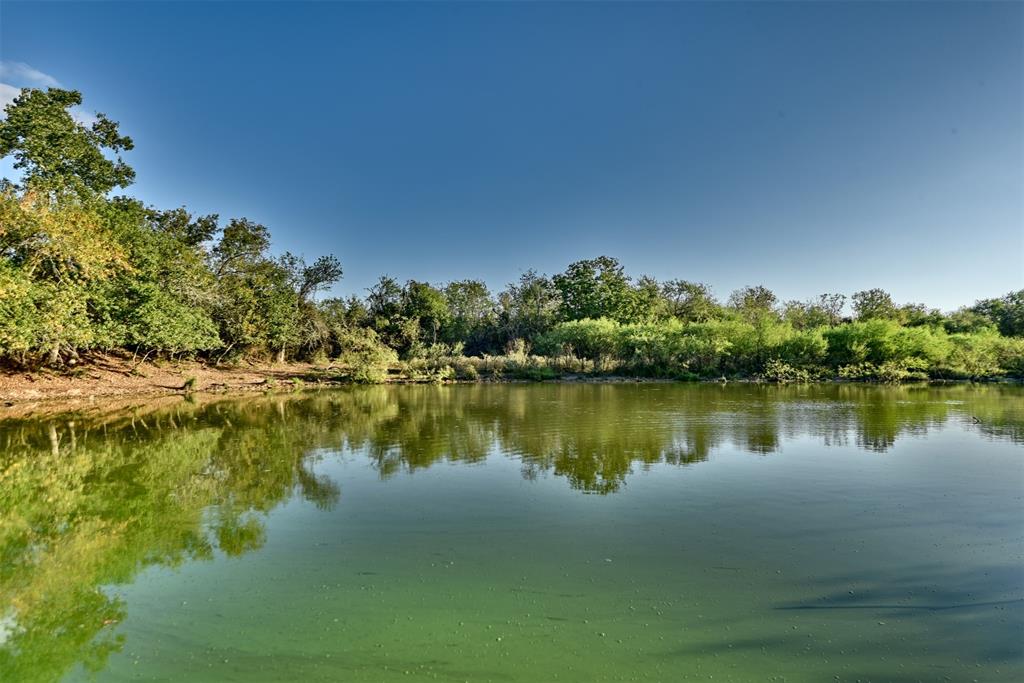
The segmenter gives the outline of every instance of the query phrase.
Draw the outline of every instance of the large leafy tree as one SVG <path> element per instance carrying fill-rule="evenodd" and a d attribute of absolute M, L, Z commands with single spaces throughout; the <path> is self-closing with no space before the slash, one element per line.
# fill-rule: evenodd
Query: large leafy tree
<path fill-rule="evenodd" d="M 840 323 L 842 318 L 842 311 L 846 298 L 844 294 L 821 294 L 817 299 L 804 302 L 796 301 L 787 301 L 783 307 L 783 317 L 795 328 L 801 330 L 827 326 L 834 326 Z"/>
<path fill-rule="evenodd" d="M 686 322 L 705 322 L 715 317 L 718 313 L 719 306 L 715 300 L 710 287 L 706 284 L 677 279 L 664 282 L 661 287 L 662 295 L 666 302 L 669 315 Z"/>
<path fill-rule="evenodd" d="M 19 353 L 24 361 L 26 353 L 44 352 L 50 364 L 57 364 L 65 354 L 75 356 L 80 349 L 109 345 L 116 340 L 104 339 L 92 314 L 97 304 L 96 286 L 131 268 L 124 250 L 104 223 L 95 202 L 73 193 L 50 194 L 31 191 L 19 195 L 10 185 L 0 192 L 0 281 L 0 298 L 8 314 L 0 317 L 0 350 Z"/>
<path fill-rule="evenodd" d="M 565 320 L 595 319 L 605 317 L 622 322 L 634 319 L 636 298 L 630 279 L 617 259 L 606 256 L 574 262 L 563 273 L 553 276 L 553 283 L 560 296 L 560 317 Z"/>
<path fill-rule="evenodd" d="M 540 335 L 548 331 L 556 322 L 561 300 L 559 292 L 550 278 L 539 274 L 533 270 L 529 270 L 522 274 L 517 282 L 510 283 L 498 297 L 499 308 L 499 325 L 504 342 L 520 339 L 532 342 Z"/>
<path fill-rule="evenodd" d="M 213 349 L 221 346 L 217 328 L 211 316 L 215 300 L 215 282 L 205 262 L 205 253 L 199 244 L 216 229 L 216 216 L 192 218 L 183 208 L 164 212 L 148 209 L 136 200 L 120 197 L 104 204 L 104 218 L 128 254 L 131 269 L 103 283 L 96 298 L 95 316 L 112 340 L 135 351 L 179 353 Z"/>
<path fill-rule="evenodd" d="M 630 319 L 634 321 L 647 321 L 662 320 L 668 317 L 669 313 L 668 302 L 664 299 L 660 283 L 653 277 L 645 275 L 638 279 L 632 293 L 632 309 L 630 313 Z"/>
<path fill-rule="evenodd" d="M 13 154 L 15 168 L 23 172 L 25 183 L 62 188 L 66 187 L 103 194 L 117 187 L 125 187 L 133 182 L 136 173 L 116 154 L 133 148 L 133 140 L 119 133 L 119 124 L 100 113 L 89 127 L 74 118 L 70 109 L 83 103 L 79 91 L 51 88 L 46 90 L 26 89 L 5 109 L 6 117 L 0 121 L 0 158 Z M 107 157 L 105 151 L 115 154 L 114 160 Z"/>
<path fill-rule="evenodd" d="M 899 312 L 890 294 L 879 288 L 856 292 L 852 297 L 853 310 L 858 320 L 873 320 L 878 319 L 893 320 L 899 318 Z"/>
<path fill-rule="evenodd" d="M 419 320 L 406 318 L 403 300 L 404 292 L 403 288 L 396 279 L 384 274 L 369 290 L 367 298 L 368 315 L 373 329 L 385 344 L 396 350 L 405 351 L 419 337 Z"/>
<path fill-rule="evenodd" d="M 302 317 L 303 301 L 299 293 L 304 277 L 305 264 L 288 253 L 276 260 L 269 255 L 270 234 L 266 226 L 243 218 L 230 220 L 210 252 L 210 265 L 217 281 L 215 316 L 228 351 L 235 349 L 243 351 L 259 347 L 275 351 L 279 360 L 284 360 L 287 348 L 299 346 L 303 340 L 304 321 Z"/>
<path fill-rule="evenodd" d="M 730 307 L 737 311 L 745 320 L 752 321 L 773 316 L 775 307 L 777 303 L 777 296 L 766 287 L 758 285 L 745 287 L 735 291 L 730 295 L 729 302 Z"/>
<path fill-rule="evenodd" d="M 1008 336 L 1024 336 L 1024 289 L 1011 292 L 1000 298 L 989 299 L 979 301 L 973 306 L 969 310 L 988 319 L 997 327 L 1001 334 Z"/>
<path fill-rule="evenodd" d="M 448 321 L 443 331 L 443 340 L 450 344 L 465 343 L 467 352 L 473 353 L 485 350 L 489 343 L 495 320 L 495 304 L 485 283 L 478 280 L 463 280 L 450 283 L 444 287 L 443 292 L 449 312 Z"/>
<path fill-rule="evenodd" d="M 406 285 L 402 297 L 404 312 L 406 318 L 418 320 L 420 327 L 420 341 L 432 344 L 438 342 L 440 330 L 449 322 L 451 315 L 445 295 L 438 289 L 427 283 L 410 280 Z"/>

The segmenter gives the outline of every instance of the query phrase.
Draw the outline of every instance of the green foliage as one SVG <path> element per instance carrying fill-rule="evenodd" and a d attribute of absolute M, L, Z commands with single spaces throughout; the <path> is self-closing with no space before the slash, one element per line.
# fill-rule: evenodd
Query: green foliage
<path fill-rule="evenodd" d="M 604 318 L 588 319 L 572 320 L 559 324 L 537 341 L 538 349 L 550 355 L 562 353 L 594 361 L 597 369 L 603 369 L 609 361 L 619 356 L 619 345 L 621 325 L 617 321 Z"/>
<path fill-rule="evenodd" d="M 796 329 L 788 322 L 762 316 L 752 321 L 724 320 L 687 324 L 674 320 L 646 323 L 622 324 L 606 319 L 562 322 L 541 338 L 537 348 L 550 355 L 567 354 L 593 362 L 595 370 L 661 377 L 682 377 L 757 376 L 774 381 L 801 381 L 826 376 L 891 382 L 927 378 L 975 378 L 1019 375 L 1024 367 L 1024 342 L 993 333 L 948 335 L 941 326 L 904 327 L 895 321 L 879 319 L 827 327 Z"/>
<path fill-rule="evenodd" d="M 500 338 L 506 341 L 517 339 L 532 341 L 549 330 L 556 322 L 561 299 L 559 292 L 549 278 L 538 274 L 532 270 L 527 270 L 516 283 L 510 283 L 498 298 L 500 309 L 498 325 Z"/>
<path fill-rule="evenodd" d="M 14 168 L 22 170 L 26 184 L 60 189 L 69 187 L 75 190 L 103 194 L 116 187 L 127 187 L 134 179 L 134 171 L 117 156 L 112 162 L 104 153 L 104 149 L 114 153 L 134 148 L 132 140 L 118 133 L 119 124 L 98 113 L 95 121 L 89 128 L 75 120 L 69 109 L 82 103 L 82 95 L 76 91 L 50 88 L 46 90 L 25 89 L 5 108 L 6 116 L 0 120 L 0 157 L 14 156 Z"/>
<path fill-rule="evenodd" d="M 394 278 L 384 274 L 369 291 L 367 298 L 368 315 L 371 327 L 385 344 L 401 353 L 408 350 L 414 342 L 419 341 L 420 324 L 418 319 L 409 319 L 404 312 L 404 290 Z"/>
<path fill-rule="evenodd" d="M 997 327 L 1000 333 L 1006 336 L 1013 336 L 1017 337 L 1024 336 L 1024 289 L 1008 293 L 1003 297 L 995 299 L 990 299 L 979 301 L 968 310 L 986 318 Z"/>
<path fill-rule="evenodd" d="M 987 316 L 972 309 L 967 308 L 963 308 L 946 316 L 943 322 L 945 328 L 950 334 L 959 333 L 974 333 L 988 331 L 997 331 L 997 325 Z"/>
<path fill-rule="evenodd" d="M 772 291 L 762 286 L 749 286 L 733 292 L 730 296 L 729 301 L 730 307 L 737 311 L 742 318 L 748 321 L 753 321 L 774 316 L 774 309 L 777 302 L 777 297 Z"/>
<path fill-rule="evenodd" d="M 577 261 L 552 278 L 529 270 L 494 297 L 481 280 L 459 280 L 443 286 L 382 276 L 365 298 L 315 300 L 317 295 L 342 278 L 342 268 L 335 256 L 321 256 L 308 265 L 299 255 L 271 253 L 270 228 L 245 218 L 232 218 L 221 228 L 218 215 L 194 216 L 183 207 L 162 211 L 127 197 L 107 197 L 109 190 L 131 183 L 135 173 L 118 155 L 134 146 L 103 114 L 89 128 L 77 122 L 70 111 L 82 101 L 75 90 L 23 90 L 0 121 L 0 155 L 12 157 L 25 182 L 0 181 L 0 360 L 26 365 L 71 363 L 83 352 L 118 349 L 156 359 L 194 354 L 214 361 L 245 356 L 337 360 L 345 377 L 358 382 L 382 382 L 401 357 L 410 376 L 435 381 L 499 377 L 545 379 L 569 372 L 619 373 L 668 378 L 761 377 L 775 382 L 823 377 L 896 381 L 921 378 L 974 379 L 1024 375 L 1024 289 L 981 302 L 946 316 L 921 304 L 898 305 L 880 288 L 858 292 L 851 297 L 855 321 L 843 321 L 844 294 L 824 294 L 810 301 L 779 304 L 774 293 L 761 285 L 735 291 L 723 307 L 705 284 L 678 279 L 631 278 L 617 259 L 606 256 Z"/>
<path fill-rule="evenodd" d="M 494 343 L 494 333 L 496 322 L 496 308 L 486 284 L 476 280 L 463 280 L 450 283 L 444 287 L 443 292 L 449 314 L 441 333 L 442 340 L 448 343 L 464 342 L 471 353 L 477 353 L 486 349 Z"/>
<path fill-rule="evenodd" d="M 102 328 L 90 314 L 97 304 L 97 292 L 106 281 L 130 269 L 124 250 L 103 221 L 95 200 L 72 193 L 45 193 L 29 190 L 19 193 L 8 185 L 0 191 L 0 283 L 4 288 L 0 296 L 12 318 L 0 321 L 0 335 L 8 341 L 0 351 L 7 355 L 18 353 L 24 360 L 26 353 L 45 354 L 50 363 L 57 363 L 63 353 L 71 353 L 101 345 L 116 344 L 118 340 L 107 338 Z"/>
<path fill-rule="evenodd" d="M 1008 337 L 1000 340 L 997 345 L 996 352 L 998 367 L 1009 376 L 1020 379 L 1024 379 L 1024 338 L 1018 337 Z"/>
<path fill-rule="evenodd" d="M 815 300 L 805 302 L 789 301 L 783 307 L 783 318 L 797 329 L 809 329 L 826 326 L 834 326 L 840 323 L 842 318 L 842 312 L 846 299 L 845 295 L 839 294 L 822 294 Z"/>
<path fill-rule="evenodd" d="M 37 302 L 36 287 L 26 272 L 15 268 L 7 260 L 0 260 L 0 349 L 8 355 L 23 355 L 37 348 L 40 328 L 40 311 Z"/>
<path fill-rule="evenodd" d="M 438 342 L 441 329 L 449 323 L 451 315 L 445 295 L 439 290 L 429 284 L 410 280 L 406 285 L 403 291 L 401 301 L 404 318 L 418 321 L 420 330 L 416 340 L 422 343 L 434 344 Z"/>
<path fill-rule="evenodd" d="M 608 318 L 620 322 L 636 319 L 636 298 L 630 279 L 617 259 L 605 256 L 574 262 L 562 273 L 554 276 L 552 282 L 560 297 L 559 316 L 562 320 L 573 321 L 588 319 Z"/>
<path fill-rule="evenodd" d="M 840 378 L 855 380 L 869 380 L 890 383 L 897 383 L 910 380 L 920 380 L 927 379 L 924 360 L 916 358 L 906 358 L 902 359 L 890 360 L 878 364 L 867 362 L 839 367 L 839 374 Z"/>
<path fill-rule="evenodd" d="M 792 382 L 803 383 L 810 381 L 811 377 L 811 373 L 805 369 L 795 367 L 779 359 L 772 359 L 766 364 L 764 369 L 760 376 L 763 380 L 778 383 L 790 383 Z"/>
<path fill-rule="evenodd" d="M 706 322 L 719 316 L 720 308 L 714 298 L 710 287 L 704 284 L 677 279 L 666 282 L 661 285 L 661 293 L 666 305 L 666 310 L 669 315 L 685 322 Z"/>
<path fill-rule="evenodd" d="M 870 290 L 860 291 L 854 294 L 852 298 L 854 312 L 858 320 L 865 320 L 881 319 L 892 320 L 898 318 L 898 312 L 890 295 L 883 290 L 875 288 Z"/>
<path fill-rule="evenodd" d="M 340 349 L 337 359 L 342 368 L 343 377 L 353 382 L 367 384 L 379 383 L 386 380 L 389 368 L 398 363 L 398 355 L 394 350 L 383 344 L 371 329 L 343 331 L 337 338 Z"/>

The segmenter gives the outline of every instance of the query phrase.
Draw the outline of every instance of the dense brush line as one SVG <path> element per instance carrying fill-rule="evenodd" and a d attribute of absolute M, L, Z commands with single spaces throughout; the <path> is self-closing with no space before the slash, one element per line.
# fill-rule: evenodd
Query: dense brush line
<path fill-rule="evenodd" d="M 672 378 L 753 376 L 785 382 L 844 376 L 851 379 L 980 378 L 1024 375 L 1024 289 L 946 315 L 921 304 L 898 305 L 880 288 L 854 293 L 849 302 L 843 294 L 825 294 L 808 302 L 781 302 L 763 286 L 741 288 L 722 303 L 704 283 L 628 276 L 617 260 L 606 256 L 578 261 L 551 278 L 530 270 L 495 296 L 481 280 L 462 280 L 440 285 L 381 277 L 365 298 L 315 300 L 315 294 L 340 280 L 343 271 L 337 258 L 325 255 L 310 264 L 291 254 L 271 256 L 269 228 L 241 217 L 222 224 L 217 216 L 193 216 L 184 208 L 161 211 L 111 191 L 131 184 L 135 172 L 117 156 L 135 144 L 102 114 L 89 128 L 75 120 L 69 110 L 82 102 L 79 92 L 25 89 L 0 119 L 0 156 L 12 156 L 23 178 L 0 186 L 0 358 L 10 364 L 63 366 L 94 350 L 122 350 L 139 358 L 190 356 L 220 363 L 255 356 L 289 359 L 339 359 L 355 381 L 376 381 L 401 362 L 407 371 L 437 377 L 509 374 L 539 378 L 572 372 L 616 372 Z"/>

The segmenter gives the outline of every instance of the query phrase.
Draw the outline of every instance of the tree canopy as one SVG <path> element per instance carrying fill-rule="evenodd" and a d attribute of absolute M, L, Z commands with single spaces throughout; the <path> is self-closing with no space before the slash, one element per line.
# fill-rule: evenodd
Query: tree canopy
<path fill-rule="evenodd" d="M 117 156 L 112 160 L 105 155 L 104 150 L 116 154 L 134 149 L 132 138 L 119 134 L 119 125 L 100 112 L 89 126 L 75 119 L 70 109 L 83 103 L 79 91 L 51 88 L 47 90 L 26 89 L 5 109 L 6 117 L 0 121 L 0 157 L 13 156 L 15 168 L 23 172 L 26 183 L 88 190 L 103 194 L 117 187 L 126 187 L 134 181 L 135 171 Z"/>
<path fill-rule="evenodd" d="M 383 276 L 361 297 L 317 299 L 343 277 L 342 263 L 333 255 L 319 255 L 310 262 L 300 255 L 274 252 L 270 228 L 251 218 L 193 214 L 185 207 L 161 209 L 110 191 L 131 184 L 135 172 L 119 155 L 134 148 L 117 123 L 100 114 L 88 126 L 73 112 L 83 101 L 78 91 L 23 89 L 0 121 L 0 151 L 22 174 L 19 184 L 0 182 L 0 361 L 28 366 L 73 364 L 90 351 L 118 351 L 144 356 L 188 356 L 218 362 L 243 358 L 336 359 L 356 368 L 350 376 L 359 381 L 380 381 L 393 363 L 460 364 L 467 353 L 482 359 L 505 356 L 517 367 L 543 377 L 555 365 L 679 377 L 759 376 L 779 379 L 828 376 L 853 379 L 1024 375 L 1024 289 L 946 314 L 917 303 L 899 305 L 879 287 L 852 294 L 827 293 L 806 301 L 784 301 L 764 285 L 741 287 L 719 302 L 708 285 L 690 280 L 630 276 L 618 260 L 606 254 L 576 261 L 552 276 L 529 270 L 494 294 L 483 281 L 470 278 L 434 283 Z"/>

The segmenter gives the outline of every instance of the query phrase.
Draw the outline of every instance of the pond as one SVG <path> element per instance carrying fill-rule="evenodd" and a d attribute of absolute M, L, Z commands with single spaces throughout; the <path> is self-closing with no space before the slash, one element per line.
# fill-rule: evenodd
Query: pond
<path fill-rule="evenodd" d="M 0 681 L 101 680 L 302 681 L 937 680 L 1021 681 L 1024 676 L 1024 391 L 1015 386 L 888 387 L 845 385 L 786 387 L 654 383 L 371 387 L 223 400 L 199 398 L 0 422 Z"/>

